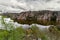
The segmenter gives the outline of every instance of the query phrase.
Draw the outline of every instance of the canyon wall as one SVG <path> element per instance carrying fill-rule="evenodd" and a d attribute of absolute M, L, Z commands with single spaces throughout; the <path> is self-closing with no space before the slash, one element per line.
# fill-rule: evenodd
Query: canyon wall
<path fill-rule="evenodd" d="M 26 24 L 30 24 L 34 23 L 47 25 L 50 24 L 57 25 L 55 24 L 60 24 L 60 11 L 51 11 L 47 10 L 44 10 L 40 11 L 29 11 L 18 13 L 3 13 L 2 15 L 9 17 L 15 21 L 17 21 L 19 23 Z"/>

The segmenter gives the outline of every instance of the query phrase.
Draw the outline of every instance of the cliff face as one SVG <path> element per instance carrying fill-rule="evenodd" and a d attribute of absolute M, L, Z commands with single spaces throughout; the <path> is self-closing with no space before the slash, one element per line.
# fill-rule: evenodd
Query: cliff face
<path fill-rule="evenodd" d="M 29 11 L 18 13 L 12 13 L 14 14 L 10 13 L 4 13 L 4 15 L 5 15 L 12 18 L 13 20 L 19 22 L 17 23 L 30 24 L 34 23 L 43 24 L 59 24 L 60 22 L 60 11 L 52 11 L 45 10 L 41 11 Z"/>
<path fill-rule="evenodd" d="M 17 19 L 18 22 L 21 23 L 32 24 L 32 23 L 45 24 L 56 24 L 54 23 L 59 24 L 60 23 L 59 20 L 60 22 L 60 18 L 59 14 L 60 16 L 59 11 L 28 11 L 26 12 L 21 12 Z"/>

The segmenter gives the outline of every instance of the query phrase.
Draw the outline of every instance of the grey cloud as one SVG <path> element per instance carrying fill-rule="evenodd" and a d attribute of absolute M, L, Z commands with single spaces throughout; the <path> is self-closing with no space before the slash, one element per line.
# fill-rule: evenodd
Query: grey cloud
<path fill-rule="evenodd" d="M 0 11 L 5 12 L 17 12 L 29 10 L 37 10 L 35 11 L 40 10 L 55 10 L 53 11 L 58 10 L 60 10 L 60 0 L 0 0 Z"/>

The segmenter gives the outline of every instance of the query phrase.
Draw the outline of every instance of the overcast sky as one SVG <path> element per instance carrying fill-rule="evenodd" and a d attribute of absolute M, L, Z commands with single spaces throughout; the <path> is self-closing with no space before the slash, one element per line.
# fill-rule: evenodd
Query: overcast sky
<path fill-rule="evenodd" d="M 54 11 L 58 10 L 56 11 L 60 10 L 60 0 L 0 0 L 0 12 L 18 12 L 30 10 L 34 11 L 35 9 L 35 11 L 40 10 L 54 10 Z"/>

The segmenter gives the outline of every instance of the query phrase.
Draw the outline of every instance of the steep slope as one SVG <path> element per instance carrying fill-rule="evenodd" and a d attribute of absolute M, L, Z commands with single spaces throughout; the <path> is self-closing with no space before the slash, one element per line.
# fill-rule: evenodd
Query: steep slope
<path fill-rule="evenodd" d="M 3 13 L 2 15 L 9 17 L 15 21 L 19 22 L 17 23 L 28 24 L 36 23 L 39 24 L 46 24 L 44 25 L 51 24 L 55 24 L 53 25 L 58 24 L 60 23 L 60 11 L 51 11 L 47 10 L 43 10 L 41 11 L 29 11 L 18 13 Z"/>

